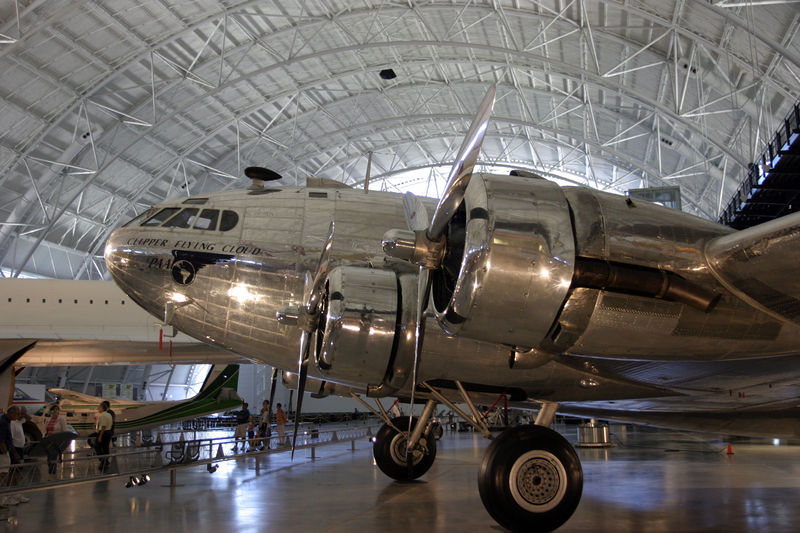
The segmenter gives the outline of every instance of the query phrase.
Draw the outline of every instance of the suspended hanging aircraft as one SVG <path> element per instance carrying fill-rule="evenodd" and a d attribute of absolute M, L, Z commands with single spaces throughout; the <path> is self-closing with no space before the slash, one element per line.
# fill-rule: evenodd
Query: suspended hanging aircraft
<path fill-rule="evenodd" d="M 150 315 L 137 306 L 111 281 L 0 278 L 0 363 L 0 367 L 10 366 L 17 367 L 118 365 L 231 363 L 248 363 L 252 361 L 198 341 L 156 323 Z"/>
<path fill-rule="evenodd" d="M 423 475 L 434 462 L 437 443 L 430 433 L 435 405 L 445 404 L 487 436 L 491 436 L 476 408 L 505 390 L 513 405 L 540 407 L 535 425 L 512 427 L 491 440 L 480 469 L 477 486 L 486 509 L 497 522 L 511 530 L 550 531 L 567 521 L 579 504 L 584 480 L 578 455 L 566 440 L 550 428 L 556 411 L 691 429 L 749 435 L 800 437 L 798 394 L 800 330 L 800 286 L 792 275 L 798 258 L 799 214 L 741 232 L 646 202 L 579 187 L 561 187 L 523 170 L 507 176 L 473 173 L 495 98 L 493 86 L 479 106 L 438 205 L 410 195 L 327 187 L 322 181 L 306 188 L 264 186 L 278 175 L 265 169 L 250 168 L 251 189 L 170 200 L 145 212 L 109 236 L 105 254 L 107 268 L 124 292 L 153 315 L 196 339 L 295 372 L 298 414 L 307 384 L 317 392 L 372 397 L 384 421 L 373 448 L 377 466 L 393 479 L 412 479 Z M 390 396 L 426 404 L 419 416 L 389 420 L 378 398 Z M 460 410 L 455 402 L 468 404 L 470 413 Z"/>

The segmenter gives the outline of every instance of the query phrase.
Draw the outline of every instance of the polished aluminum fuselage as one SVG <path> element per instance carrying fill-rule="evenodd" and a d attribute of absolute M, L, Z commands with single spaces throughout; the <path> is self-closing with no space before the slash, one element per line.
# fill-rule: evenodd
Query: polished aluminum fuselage
<path fill-rule="evenodd" d="M 710 269 L 704 253 L 707 242 L 732 230 L 645 202 L 630 205 L 625 198 L 577 188 L 563 190 L 572 213 L 550 217 L 559 224 L 571 220 L 574 228 L 559 228 L 559 235 L 574 238 L 572 257 L 588 257 L 674 271 L 693 282 L 723 293 L 722 301 L 708 314 L 680 303 L 633 295 L 576 287 L 557 292 L 545 303 L 557 319 L 546 324 L 536 324 L 537 312 L 501 305 L 493 305 L 488 328 L 501 328 L 512 319 L 517 329 L 524 326 L 526 312 L 540 341 L 524 348 L 537 350 L 536 364 L 510 366 L 511 343 L 487 342 L 475 334 L 449 336 L 429 317 L 419 371 L 422 380 L 455 381 L 517 391 L 516 399 L 577 401 L 656 397 L 677 394 L 681 387 L 665 390 L 656 379 L 636 380 L 617 372 L 612 365 L 593 365 L 595 358 L 660 361 L 704 361 L 745 359 L 794 353 L 800 344 L 799 328 L 752 307 L 728 291 Z M 336 222 L 331 266 L 351 265 L 408 274 L 408 267 L 386 258 L 380 245 L 382 235 L 391 228 L 405 228 L 401 194 L 338 189 L 283 188 L 266 194 L 240 191 L 209 195 L 206 207 L 237 210 L 240 224 L 228 232 L 134 226 L 120 228 L 111 235 L 106 250 L 106 262 L 114 279 L 135 301 L 161 320 L 170 301 L 174 310 L 168 322 L 187 334 L 256 360 L 289 370 L 297 368 L 299 329 L 278 323 L 275 312 L 301 303 L 307 275 L 314 270 L 332 219 Z M 172 271 L 180 258 L 196 261 L 199 268 L 189 284 L 180 284 Z M 506 242 L 531 240 L 509 223 L 503 229 Z M 363 389 L 367 385 L 345 377 L 329 380 Z M 514 263 L 491 262 L 490 268 L 511 270 L 519 260 Z M 536 290 L 521 284 L 504 288 L 507 292 Z M 326 378 L 317 368 L 309 374 Z M 181 206 L 181 200 L 163 204 Z"/>

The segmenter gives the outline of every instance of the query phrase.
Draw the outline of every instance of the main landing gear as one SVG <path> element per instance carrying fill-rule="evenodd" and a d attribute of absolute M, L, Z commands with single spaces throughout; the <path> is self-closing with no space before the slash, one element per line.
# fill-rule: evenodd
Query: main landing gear
<path fill-rule="evenodd" d="M 479 492 L 483 503 L 490 515 L 501 525 L 513 531 L 548 532 L 557 528 L 567 521 L 576 509 L 581 497 L 583 481 L 582 471 L 579 459 L 574 449 L 560 434 L 544 426 L 529 425 L 510 428 L 493 441 L 485 453 L 478 477 Z"/>
<path fill-rule="evenodd" d="M 545 533 L 558 528 L 568 520 L 577 508 L 582 494 L 583 474 L 579 458 L 573 447 L 558 433 L 550 429 L 557 407 L 555 403 L 544 403 L 534 425 L 519 426 L 508 429 L 495 438 L 486 451 L 479 471 L 478 482 L 480 497 L 489 514 L 502 526 L 514 532 Z M 436 404 L 430 399 L 421 416 L 413 419 L 410 435 L 407 416 L 390 420 L 383 409 L 378 413 L 362 401 L 371 410 L 383 418 L 385 423 L 378 432 L 372 449 L 376 463 L 385 474 L 396 480 L 411 480 L 420 477 L 433 465 L 436 453 L 436 442 L 431 430 L 430 417 Z M 452 409 L 486 436 L 492 438 L 466 391 L 461 391 L 474 416 L 469 416 L 431 387 L 425 384 L 434 397 Z M 407 439 L 411 439 L 411 447 L 406 447 Z"/>
<path fill-rule="evenodd" d="M 384 424 L 378 432 L 373 445 L 373 453 L 376 463 L 383 473 L 394 479 L 402 481 L 413 480 L 425 474 L 434 462 L 436 454 L 436 440 L 430 431 L 424 432 L 413 447 L 407 451 L 409 417 L 398 417 L 392 420 L 392 425 Z M 412 436 L 414 427 L 421 421 L 415 417 L 412 422 Z M 409 468 L 409 457 L 411 464 Z"/>

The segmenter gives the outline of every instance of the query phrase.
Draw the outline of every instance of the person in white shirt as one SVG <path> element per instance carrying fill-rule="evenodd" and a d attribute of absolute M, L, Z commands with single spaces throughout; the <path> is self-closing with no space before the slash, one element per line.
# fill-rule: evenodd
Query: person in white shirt
<path fill-rule="evenodd" d="M 16 419 L 11 421 L 11 429 L 13 444 L 14 448 L 15 448 L 20 459 L 22 459 L 25 445 L 25 435 L 23 425 L 27 417 L 27 413 L 25 408 L 21 406 L 17 406 L 19 415 Z"/>
<path fill-rule="evenodd" d="M 103 401 L 98 408 L 99 414 L 96 425 L 97 434 L 95 450 L 98 456 L 102 456 L 100 460 L 100 470 L 104 473 L 108 472 L 109 468 L 109 460 L 108 456 L 110 452 L 110 446 L 112 434 L 113 419 L 109 411 L 110 405 L 108 401 Z"/>
<path fill-rule="evenodd" d="M 259 426 L 260 448 L 269 447 L 269 439 L 271 432 L 271 408 L 269 400 L 263 400 L 259 421 Z"/>

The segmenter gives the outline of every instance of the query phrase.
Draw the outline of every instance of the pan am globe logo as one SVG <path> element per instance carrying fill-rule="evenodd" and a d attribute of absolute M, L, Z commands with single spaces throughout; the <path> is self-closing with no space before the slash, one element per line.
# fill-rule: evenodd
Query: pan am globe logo
<path fill-rule="evenodd" d="M 186 260 L 179 260 L 174 263 L 171 270 L 172 276 L 175 282 L 181 285 L 188 285 L 194 280 L 196 273 L 194 265 L 190 262 Z"/>

